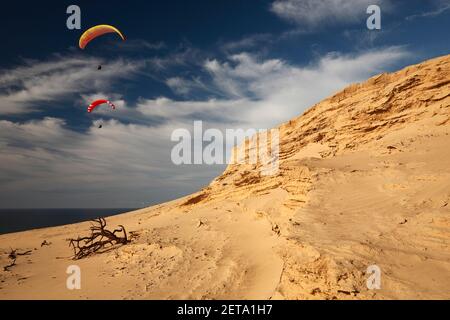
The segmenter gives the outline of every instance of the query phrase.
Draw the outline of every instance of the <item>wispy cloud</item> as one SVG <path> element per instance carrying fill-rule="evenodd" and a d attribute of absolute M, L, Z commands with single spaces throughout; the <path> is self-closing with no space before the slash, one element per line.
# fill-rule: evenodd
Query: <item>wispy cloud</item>
<path fill-rule="evenodd" d="M 428 11 L 416 14 L 406 17 L 406 20 L 411 21 L 420 18 L 426 18 L 435 17 L 450 11 L 450 1 L 448 0 L 441 0 L 435 3 L 435 9 Z"/>
<path fill-rule="evenodd" d="M 153 70 L 160 71 L 165 71 L 169 70 L 174 67 L 187 66 L 192 65 L 196 65 L 204 59 L 204 53 L 190 46 L 184 46 L 173 52 L 171 52 L 162 56 L 157 56 L 147 59 L 147 63 L 149 68 Z"/>
<path fill-rule="evenodd" d="M 119 79 L 129 78 L 143 65 L 139 62 L 118 60 L 108 63 L 108 67 L 99 72 L 96 67 L 104 61 L 98 58 L 87 58 L 55 56 L 53 60 L 44 62 L 40 61 L 27 60 L 23 66 L 7 70 L 2 70 L 2 76 L 0 76 L 0 114 L 7 115 L 29 113 L 49 106 L 43 102 L 54 102 L 69 95 L 76 95 L 99 90 L 109 89 L 113 83 Z"/>
<path fill-rule="evenodd" d="M 119 41 L 121 42 L 116 41 L 109 43 L 109 48 L 116 48 L 117 50 L 126 51 L 138 51 L 142 53 L 142 52 L 147 50 L 150 51 L 155 51 L 165 49 L 167 48 L 167 46 L 163 41 L 155 42 L 149 42 L 145 40 L 139 39 L 129 39 L 126 41 Z"/>
<path fill-rule="evenodd" d="M 174 77 L 166 79 L 166 85 L 171 89 L 177 94 L 183 96 L 188 96 L 192 93 L 198 91 L 207 91 L 209 90 L 208 86 L 204 84 L 198 76 L 187 79 L 182 78 L 178 76 Z"/>
<path fill-rule="evenodd" d="M 266 33 L 259 34 L 254 34 L 245 36 L 240 39 L 235 41 L 231 41 L 221 44 L 221 48 L 226 52 L 247 51 L 253 48 L 258 48 L 259 51 L 262 46 L 272 43 L 277 37 L 272 34 Z"/>
<path fill-rule="evenodd" d="M 67 130 L 64 120 L 51 118 L 41 120 L 35 120 L 22 123 L 15 123 L 8 121 L 0 121 L 0 144 L 2 148 L 0 154 L 0 181 L 2 188 L 0 195 L 0 204 L 7 207 L 27 206 L 34 207 L 65 207 L 70 206 L 99 207 L 135 207 L 180 196 L 190 186 L 200 187 L 205 175 L 213 176 L 220 169 L 204 167 L 187 171 L 169 163 L 170 151 L 169 146 L 171 130 L 176 127 L 150 127 L 138 125 L 127 125 L 114 121 L 107 121 L 101 131 L 94 126 L 84 133 Z M 26 203 L 19 199 L 27 199 Z"/>
<path fill-rule="evenodd" d="M 271 11 L 283 19 L 300 26 L 311 29 L 336 24 L 351 24 L 360 21 L 366 14 L 366 10 L 368 6 L 374 4 L 382 6 L 385 12 L 391 9 L 392 5 L 391 1 L 387 0 L 275 0 L 271 6 Z"/>
<path fill-rule="evenodd" d="M 410 53 L 403 47 L 389 47 L 355 54 L 347 54 L 331 53 L 304 67 L 292 65 L 280 59 L 261 59 L 257 56 L 247 53 L 231 55 L 225 61 L 216 59 L 208 60 L 202 66 L 210 78 L 201 80 L 208 85 L 208 93 L 215 91 L 220 93 L 219 98 L 204 100 L 189 100 L 175 101 L 163 97 L 158 99 L 142 100 L 137 109 L 148 116 L 171 119 L 199 118 L 204 119 L 221 119 L 225 122 L 259 128 L 268 128 L 290 119 L 301 113 L 309 106 L 323 99 L 351 83 L 363 80 L 391 67 L 396 63 L 408 57 Z M 190 79 L 179 78 L 177 81 L 189 88 Z"/>

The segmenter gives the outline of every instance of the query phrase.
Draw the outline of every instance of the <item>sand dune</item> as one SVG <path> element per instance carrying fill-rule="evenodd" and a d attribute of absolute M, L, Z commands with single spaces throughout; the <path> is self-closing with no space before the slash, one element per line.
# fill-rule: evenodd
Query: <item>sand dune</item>
<path fill-rule="evenodd" d="M 66 238 L 86 233 L 89 227 L 87 223 L 0 236 L 0 266 L 8 265 L 10 248 L 32 251 L 31 255 L 19 257 L 16 265 L 9 271 L 0 270 L 0 299 L 278 299 L 450 299 L 450 55 L 409 67 L 396 73 L 376 76 L 361 84 L 356 84 L 314 106 L 301 116 L 280 126 L 280 172 L 274 176 L 261 176 L 260 165 L 232 165 L 206 188 L 191 196 L 168 203 L 108 219 L 110 226 L 123 225 L 136 234 L 131 244 L 79 261 L 72 261 Z M 78 264 L 82 271 L 82 290 L 70 291 L 66 289 L 67 266 Z M 380 290 L 368 290 L 366 268 L 375 264 L 382 270 Z M 51 242 L 50 246 L 39 246 L 44 240 Z"/>

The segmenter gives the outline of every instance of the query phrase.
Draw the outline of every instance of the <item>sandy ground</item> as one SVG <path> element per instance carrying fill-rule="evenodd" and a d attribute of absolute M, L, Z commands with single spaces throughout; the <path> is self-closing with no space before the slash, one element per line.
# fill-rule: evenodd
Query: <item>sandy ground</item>
<path fill-rule="evenodd" d="M 43 230 L 2 237 L 1 242 L 4 248 L 19 248 L 24 251 L 32 249 L 33 253 L 29 256 L 19 257 L 16 267 L 6 275 L 2 273 L 1 282 L 0 298 L 101 299 L 205 299 L 220 298 L 265 299 L 273 295 L 274 289 L 279 281 L 283 263 L 273 250 L 279 240 L 272 232 L 266 220 L 246 215 L 238 206 L 232 204 L 221 208 L 206 207 L 191 211 L 183 210 L 174 205 L 140 211 L 123 216 L 107 219 L 111 225 L 118 223 L 125 225 L 130 230 L 137 230 L 138 235 L 130 245 L 124 246 L 103 254 L 79 261 L 73 261 L 69 259 L 71 252 L 65 239 L 70 235 L 87 234 L 89 224 L 83 224 Z M 82 271 L 82 291 L 70 291 L 66 289 L 67 269 L 69 265 L 78 265 Z M 5 250 L 2 255 L 1 263 L 7 265 Z M 40 244 L 45 240 L 53 244 L 41 248 Z"/>
<path fill-rule="evenodd" d="M 233 164 L 209 186 L 194 195 L 169 203 L 107 219 L 111 229 L 122 224 L 135 235 L 130 244 L 78 261 L 72 261 L 66 238 L 88 234 L 89 227 L 87 223 L 0 236 L 0 268 L 9 264 L 8 254 L 11 249 L 31 250 L 31 254 L 17 258 L 17 264 L 8 271 L 0 270 L 0 299 L 357 299 L 450 299 L 450 56 L 429 61 L 392 74 L 384 74 L 352 86 L 315 106 L 303 115 L 281 126 L 280 169 L 275 176 L 261 176 L 259 165 Z M 82 290 L 69 291 L 66 287 L 67 267 L 78 264 L 82 272 Z M 370 290 L 367 286 L 367 267 L 377 265 L 381 271 L 381 290 Z M 50 246 L 40 247 L 44 240 L 51 242 Z"/>

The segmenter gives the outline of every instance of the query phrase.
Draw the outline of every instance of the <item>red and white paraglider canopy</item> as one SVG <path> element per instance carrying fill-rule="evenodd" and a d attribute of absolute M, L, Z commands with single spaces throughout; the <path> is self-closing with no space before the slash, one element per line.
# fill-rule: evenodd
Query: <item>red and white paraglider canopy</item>
<path fill-rule="evenodd" d="M 92 113 L 97 107 L 104 104 L 108 104 L 114 111 L 116 108 L 114 104 L 108 100 L 100 99 L 102 100 L 97 100 L 91 103 L 91 104 L 88 108 L 88 113 Z"/>

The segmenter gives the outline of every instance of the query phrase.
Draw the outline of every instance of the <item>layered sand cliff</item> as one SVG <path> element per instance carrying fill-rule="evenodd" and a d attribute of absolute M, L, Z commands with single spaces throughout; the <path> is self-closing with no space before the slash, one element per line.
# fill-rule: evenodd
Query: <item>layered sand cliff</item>
<path fill-rule="evenodd" d="M 131 244 L 79 261 L 72 261 L 66 238 L 86 233 L 89 227 L 87 223 L 0 236 L 0 298 L 103 299 L 345 299 L 450 299 L 450 55 L 409 67 L 396 73 L 378 75 L 361 84 L 355 84 L 314 106 L 302 115 L 280 126 L 279 171 L 274 175 L 261 175 L 261 164 L 233 164 L 207 187 L 196 194 L 179 200 L 108 219 L 110 226 L 125 225 L 134 235 Z M 74 264 L 79 265 L 82 271 L 82 290 L 71 291 L 66 289 L 67 267 Z M 370 290 L 367 286 L 367 267 L 377 265 L 381 271 L 381 290 Z M 8 254 L 11 248 L 33 251 L 31 255 L 19 257 L 16 265 L 9 271 L 3 271 L 3 266 L 9 264 Z M 45 239 L 51 246 L 39 246 Z"/>

